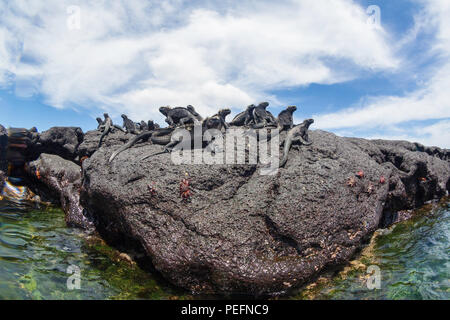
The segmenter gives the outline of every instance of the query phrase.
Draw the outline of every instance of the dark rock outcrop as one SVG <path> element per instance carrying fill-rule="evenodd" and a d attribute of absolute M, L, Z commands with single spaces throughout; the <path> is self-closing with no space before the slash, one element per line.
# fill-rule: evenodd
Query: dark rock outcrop
<path fill-rule="evenodd" d="M 93 225 L 84 213 L 86 213 L 79 201 L 81 184 L 81 167 L 72 162 L 64 159 L 56 155 L 45 154 L 41 154 L 37 160 L 29 163 L 26 169 L 30 178 L 30 185 L 42 198 L 46 199 L 57 200 L 65 213 L 65 219 L 68 226 L 90 229 Z"/>
<path fill-rule="evenodd" d="M 39 155 L 44 153 L 57 155 L 67 160 L 74 161 L 78 161 L 78 148 L 84 137 L 83 131 L 77 127 L 53 127 L 39 134 L 37 141 L 28 148 L 28 157 L 33 160 L 37 159 Z"/>
<path fill-rule="evenodd" d="M 1 124 L 0 126 L 0 170 L 6 172 L 7 170 L 6 152 L 7 144 L 7 131 Z"/>
<path fill-rule="evenodd" d="M 0 190 L 2 190 L 6 177 L 6 174 L 2 171 L 0 169 Z"/>
<path fill-rule="evenodd" d="M 173 165 L 169 154 L 163 154 L 141 162 L 142 155 L 161 151 L 163 147 L 146 143 L 138 145 L 122 153 L 108 166 L 108 159 L 122 138 L 111 136 L 107 138 L 103 147 L 93 154 L 87 134 L 81 150 L 92 156 L 83 163 L 84 173 L 81 199 L 82 205 L 96 218 L 98 231 L 112 243 L 129 239 L 140 244 L 162 275 L 176 285 L 198 292 L 249 294 L 275 294 L 285 292 L 306 282 L 323 270 L 346 263 L 379 226 L 395 221 L 394 213 L 399 210 L 414 208 L 433 198 L 445 195 L 449 189 L 450 166 L 445 149 L 438 152 L 406 142 L 376 141 L 341 137 L 322 131 L 312 131 L 309 135 L 314 144 L 291 149 L 288 162 L 275 176 L 261 176 L 256 165 Z M 190 202 L 183 201 L 179 194 L 180 182 L 188 172 L 193 193 Z M 99 140 L 92 135 L 93 143 Z"/>

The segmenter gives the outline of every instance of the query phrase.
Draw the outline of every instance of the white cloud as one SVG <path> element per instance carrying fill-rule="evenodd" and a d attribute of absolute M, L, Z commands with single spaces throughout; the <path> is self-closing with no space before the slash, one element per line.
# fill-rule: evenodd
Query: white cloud
<path fill-rule="evenodd" d="M 32 94 L 36 90 L 45 96 L 49 104 L 59 108 L 84 106 L 88 108 L 94 106 L 108 109 L 113 115 L 124 111 L 136 118 L 160 118 L 157 110 L 160 105 L 195 105 L 202 114 L 211 114 L 221 107 L 229 106 L 241 108 L 248 104 L 268 99 L 274 103 L 281 103 L 278 98 L 269 96 L 268 90 L 307 85 L 313 83 L 329 84 L 355 78 L 364 70 L 393 70 L 400 64 L 391 48 L 389 37 L 383 29 L 376 29 L 366 23 L 365 9 L 352 0 L 337 0 L 327 1 L 303 0 L 279 2 L 261 1 L 236 2 L 225 6 L 221 3 L 172 1 L 159 4 L 134 0 L 128 1 L 79 1 L 81 10 L 81 30 L 68 31 L 66 9 L 73 2 L 56 0 L 43 3 L 25 1 L 0 2 L 0 83 L 5 84 L 10 73 L 26 84 L 25 94 Z"/>
<path fill-rule="evenodd" d="M 446 0 L 437 0 L 433 1 L 421 1 L 426 9 L 417 17 L 415 26 L 407 36 L 404 43 L 412 41 L 412 37 L 416 36 L 422 32 L 427 32 L 435 36 L 427 54 L 435 56 L 435 61 L 429 68 L 430 78 L 425 81 L 422 88 L 403 96 L 369 97 L 355 106 L 332 113 L 316 115 L 316 125 L 321 128 L 343 130 L 347 132 L 375 128 L 384 133 L 384 137 L 398 138 L 408 140 L 413 140 L 428 144 L 436 145 L 444 147 L 450 147 L 449 121 L 450 115 L 450 22 L 450 2 Z M 430 126 L 416 127 L 411 127 L 407 130 L 402 130 L 401 126 L 410 121 L 424 121 L 427 120 L 436 120 L 436 124 Z M 415 62 L 410 60 L 409 65 Z"/>

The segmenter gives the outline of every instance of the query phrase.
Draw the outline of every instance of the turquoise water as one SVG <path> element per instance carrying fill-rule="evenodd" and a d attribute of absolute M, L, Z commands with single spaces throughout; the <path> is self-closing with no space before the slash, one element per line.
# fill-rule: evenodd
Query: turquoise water
<path fill-rule="evenodd" d="M 295 298 L 336 299 L 411 299 L 415 300 L 444 299 L 450 299 L 450 199 L 445 199 L 439 203 L 431 204 L 417 211 L 412 219 L 395 225 L 387 229 L 379 231 L 369 246 L 362 253 L 358 260 L 354 261 L 352 265 L 331 280 L 322 279 L 308 289 L 301 292 Z M 368 290 L 367 285 L 367 268 L 372 265 L 378 266 L 381 278 L 380 289 Z"/>
<path fill-rule="evenodd" d="M 13 202 L 6 200 L 0 200 L 0 299 L 186 299 L 194 298 L 182 291 L 175 289 L 147 271 L 143 271 L 136 265 L 120 259 L 119 253 L 98 239 L 79 230 L 65 227 L 63 212 L 58 208 L 26 202 Z M 398 224 L 378 234 L 352 266 L 330 279 L 322 279 L 289 298 L 298 299 L 450 299 L 450 200 L 430 205 L 418 211 L 412 220 Z M 368 290 L 366 284 L 366 270 L 369 265 L 377 265 L 381 272 L 381 289 Z M 80 289 L 71 290 L 67 287 L 68 269 L 73 264 L 81 270 Z"/>

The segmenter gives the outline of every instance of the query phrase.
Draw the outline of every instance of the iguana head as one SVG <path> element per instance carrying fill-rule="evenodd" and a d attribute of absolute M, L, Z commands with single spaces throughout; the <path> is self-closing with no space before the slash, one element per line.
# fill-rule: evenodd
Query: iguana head
<path fill-rule="evenodd" d="M 231 113 L 231 110 L 229 108 L 226 108 L 219 110 L 218 114 L 222 116 L 224 118 Z"/>
<path fill-rule="evenodd" d="M 185 108 L 192 113 L 192 114 L 197 115 L 197 113 L 195 109 L 192 105 L 189 105 Z"/>
<path fill-rule="evenodd" d="M 171 108 L 168 106 L 162 106 L 164 107 L 160 107 L 159 110 L 163 115 L 167 116 L 169 111 Z"/>
<path fill-rule="evenodd" d="M 102 124 L 103 122 L 101 118 L 99 117 L 97 117 L 96 120 L 99 124 Z"/>
<path fill-rule="evenodd" d="M 108 113 L 104 113 L 104 115 L 105 119 L 109 118 L 109 117 Z"/>
<path fill-rule="evenodd" d="M 308 119 L 304 120 L 303 124 L 304 124 L 308 129 L 310 125 L 314 123 L 314 119 Z"/>
<path fill-rule="evenodd" d="M 252 110 L 256 108 L 257 107 L 253 104 L 252 104 L 247 107 L 247 111 L 251 112 Z"/>
<path fill-rule="evenodd" d="M 286 110 L 292 113 L 294 113 L 297 109 L 297 107 L 295 106 L 288 106 Z"/>
<path fill-rule="evenodd" d="M 265 109 L 266 108 L 270 105 L 269 104 L 268 102 L 263 102 L 259 104 L 258 107 L 261 107 Z"/>
<path fill-rule="evenodd" d="M 126 115 L 124 114 L 121 115 L 121 116 L 124 120 L 128 119 Z"/>

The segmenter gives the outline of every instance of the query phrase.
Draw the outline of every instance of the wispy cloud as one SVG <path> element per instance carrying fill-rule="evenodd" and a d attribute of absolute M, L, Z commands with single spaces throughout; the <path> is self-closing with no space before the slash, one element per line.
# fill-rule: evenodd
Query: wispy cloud
<path fill-rule="evenodd" d="M 423 80 L 420 88 L 403 96 L 392 96 L 368 97 L 353 107 L 327 114 L 316 115 L 317 125 L 322 128 L 344 130 L 348 133 L 352 130 L 357 131 L 377 128 L 380 133 L 376 137 L 395 138 L 418 141 L 424 143 L 450 148 L 449 119 L 450 115 L 450 22 L 448 18 L 450 14 L 450 2 L 445 0 L 438 0 L 434 1 L 419 1 L 424 5 L 424 9 L 416 19 L 416 24 L 403 43 L 410 42 L 421 34 L 429 34 L 433 35 L 432 41 L 426 52 L 430 56 L 434 56 L 434 62 L 427 67 L 428 78 Z M 438 121 L 433 125 L 425 124 L 407 128 L 403 127 L 410 121 L 425 121 L 429 120 Z M 404 56 L 405 64 L 413 65 L 416 61 L 408 61 L 408 57 Z"/>
<path fill-rule="evenodd" d="M 276 104 L 280 102 L 280 97 L 268 95 L 269 90 L 308 85 L 312 83 L 331 84 L 356 78 L 363 70 L 376 71 L 395 70 L 399 64 L 388 34 L 367 24 L 366 10 L 352 0 L 317 1 L 307 0 L 277 2 L 265 1 L 245 1 L 226 3 L 169 1 L 159 4 L 134 0 L 122 1 L 76 1 L 81 9 L 81 30 L 70 30 L 66 27 L 68 1 L 55 0 L 39 3 L 35 1 L 0 2 L 0 84 L 7 86 L 17 79 L 26 90 L 22 94 L 29 95 L 37 92 L 45 97 L 47 103 L 59 108 L 72 107 L 100 107 L 113 113 L 126 112 L 137 118 L 160 118 L 157 109 L 160 105 L 179 105 L 194 104 L 203 114 L 211 114 L 219 107 L 229 106 L 241 108 L 247 104 L 267 99 Z"/>

